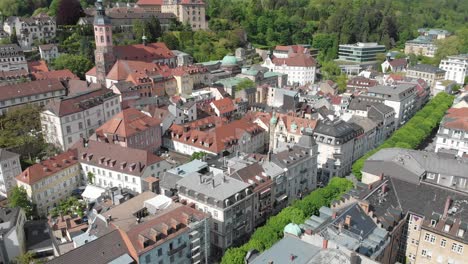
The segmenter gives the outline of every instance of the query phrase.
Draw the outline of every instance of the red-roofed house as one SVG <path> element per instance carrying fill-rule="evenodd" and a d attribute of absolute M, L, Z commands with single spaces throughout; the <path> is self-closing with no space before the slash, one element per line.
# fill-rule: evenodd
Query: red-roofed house
<path fill-rule="evenodd" d="M 211 107 L 216 115 L 216 116 L 221 117 L 228 117 L 232 116 L 232 115 L 236 109 L 236 107 L 233 101 L 233 100 L 228 97 L 222 99 L 213 101 L 210 104 Z"/>
<path fill-rule="evenodd" d="M 34 80 L 38 80 L 57 79 L 62 81 L 75 80 L 79 80 L 79 78 L 69 70 L 68 69 L 64 69 L 62 70 L 58 70 L 43 72 L 35 72 L 31 73 L 32 76 Z"/>
<path fill-rule="evenodd" d="M 408 64 L 408 60 L 405 58 L 398 59 L 394 59 L 392 60 L 387 58 L 381 65 L 382 71 L 383 73 L 392 72 L 405 72 Z"/>
<path fill-rule="evenodd" d="M 161 147 L 161 124 L 159 120 L 149 116 L 133 108 L 128 108 L 116 115 L 97 129 L 94 137 L 99 141 L 117 144 L 124 147 L 148 150 L 154 152 Z"/>
<path fill-rule="evenodd" d="M 136 4 L 137 6 L 142 8 L 146 11 L 152 13 L 161 13 L 161 6 L 163 1 L 161 0 L 138 0 Z"/>
<path fill-rule="evenodd" d="M 295 50 L 290 48 L 287 53 L 283 56 L 277 57 L 273 55 L 271 58 L 267 57 L 262 65 L 262 66 L 267 68 L 271 71 L 286 74 L 288 75 L 288 84 L 290 85 L 297 84 L 302 85 L 313 84 L 315 80 L 316 67 L 316 63 L 315 59 L 311 56 L 307 49 L 301 46 Z"/>
<path fill-rule="evenodd" d="M 30 77 L 28 71 L 24 69 L 20 69 L 18 70 L 4 71 L 0 71 L 0 86 L 3 85 L 8 85 L 26 81 L 30 81 Z"/>
<path fill-rule="evenodd" d="M 165 146 L 178 152 L 190 155 L 196 152 L 202 151 L 214 155 L 221 155 L 226 152 L 233 153 L 237 151 L 248 153 L 256 152 L 264 148 L 266 134 L 264 129 L 252 122 L 243 119 L 234 121 L 228 124 L 226 118 L 211 116 L 193 122 L 181 125 L 173 124 L 168 131 L 170 137 L 163 140 Z"/>
<path fill-rule="evenodd" d="M 24 187 L 28 195 L 28 197 L 37 207 L 39 214 L 46 216 L 50 209 L 56 206 L 60 201 L 69 197 L 74 189 L 81 185 L 82 180 L 81 175 L 80 165 L 77 158 L 77 150 L 70 150 L 68 151 L 35 164 L 29 167 L 16 177 L 17 185 L 20 187 Z"/>
<path fill-rule="evenodd" d="M 440 124 L 440 127 L 437 135 L 435 151 L 437 152 L 442 149 L 454 151 L 460 157 L 468 154 L 468 108 L 450 108 Z"/>
<path fill-rule="evenodd" d="M 176 61 L 176 57 L 171 50 L 167 47 L 165 43 L 161 42 L 155 42 L 157 43 L 139 44 L 120 46 L 114 46 L 114 53 L 116 60 L 132 60 L 148 62 L 167 65 L 170 67 L 174 67 L 177 65 Z"/>
<path fill-rule="evenodd" d="M 121 111 L 120 101 L 120 97 L 107 89 L 96 89 L 98 90 L 85 91 L 78 94 L 72 95 L 62 98 L 53 100 L 47 104 L 41 114 L 41 123 L 44 137 L 47 142 L 55 145 L 63 150 L 67 149 L 80 140 L 80 138 L 87 138 L 91 136 L 97 128 L 113 116 Z"/>
<path fill-rule="evenodd" d="M 33 73 L 36 72 L 48 72 L 49 70 L 47 64 L 44 60 L 39 60 L 41 61 L 34 61 L 28 62 L 28 66 L 29 72 Z"/>

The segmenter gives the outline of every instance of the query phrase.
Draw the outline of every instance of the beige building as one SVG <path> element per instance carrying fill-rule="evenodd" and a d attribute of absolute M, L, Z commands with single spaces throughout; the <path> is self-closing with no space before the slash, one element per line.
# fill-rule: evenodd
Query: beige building
<path fill-rule="evenodd" d="M 181 23 L 187 23 L 191 26 L 193 30 L 205 29 L 209 28 L 208 27 L 205 16 L 205 3 L 201 0 L 163 0 L 161 7 L 161 13 L 172 13 L 176 15 L 178 19 Z"/>
<path fill-rule="evenodd" d="M 417 78 L 423 79 L 425 81 L 431 86 L 431 90 L 432 92 L 434 86 L 435 86 L 437 81 L 441 81 L 445 80 L 445 70 L 443 70 L 437 67 L 431 65 L 419 64 L 408 68 L 406 75 L 406 77 Z"/>
<path fill-rule="evenodd" d="M 52 158 L 33 165 L 29 167 L 16 177 L 17 185 L 25 189 L 30 200 L 37 205 L 37 210 L 40 215 L 47 215 L 52 208 L 58 205 L 60 201 L 69 197 L 73 190 L 80 186 L 81 182 L 81 174 L 80 165 L 77 158 L 77 150 L 70 150 Z"/>

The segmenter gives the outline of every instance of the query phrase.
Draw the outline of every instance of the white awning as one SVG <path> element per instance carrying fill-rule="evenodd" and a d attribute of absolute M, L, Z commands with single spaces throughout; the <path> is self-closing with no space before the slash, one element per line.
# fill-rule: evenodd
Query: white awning
<path fill-rule="evenodd" d="M 91 185 L 87 185 L 85 189 L 83 193 L 82 192 L 82 197 L 85 199 L 92 201 L 96 200 L 97 198 L 101 196 L 101 194 L 105 192 L 105 189 Z"/>

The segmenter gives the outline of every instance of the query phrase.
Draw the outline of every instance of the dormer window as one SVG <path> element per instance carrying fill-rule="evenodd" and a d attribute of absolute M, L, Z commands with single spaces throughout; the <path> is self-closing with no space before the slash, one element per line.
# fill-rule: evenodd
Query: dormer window
<path fill-rule="evenodd" d="M 444 229 L 445 232 L 449 232 L 450 230 L 450 225 L 449 224 L 445 224 Z"/>
<path fill-rule="evenodd" d="M 459 229 L 457 233 L 458 238 L 459 237 L 463 237 L 464 235 L 465 230 L 461 229 Z"/>
<path fill-rule="evenodd" d="M 431 220 L 431 227 L 435 227 L 437 223 L 437 221 L 435 220 Z"/>

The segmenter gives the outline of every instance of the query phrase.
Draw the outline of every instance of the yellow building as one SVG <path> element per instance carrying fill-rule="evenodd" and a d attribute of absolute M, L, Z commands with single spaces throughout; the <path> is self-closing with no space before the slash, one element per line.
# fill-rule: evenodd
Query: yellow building
<path fill-rule="evenodd" d="M 201 0 L 163 0 L 161 7 L 161 13 L 171 13 L 175 14 L 180 22 L 190 24 L 193 30 L 206 29 L 208 28 L 206 21 L 205 14 L 205 3 Z"/>
<path fill-rule="evenodd" d="M 16 177 L 17 185 L 24 188 L 27 192 L 29 198 L 37 207 L 38 213 L 41 215 L 47 215 L 50 209 L 56 206 L 60 201 L 69 197 L 74 189 L 76 189 L 81 183 L 80 165 L 77 158 L 77 151 L 73 149 L 49 159 L 33 165 L 29 167 Z"/>

